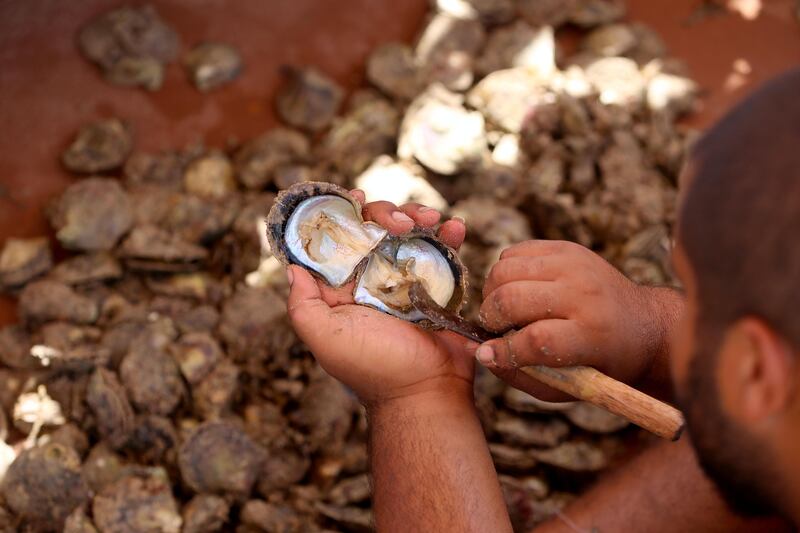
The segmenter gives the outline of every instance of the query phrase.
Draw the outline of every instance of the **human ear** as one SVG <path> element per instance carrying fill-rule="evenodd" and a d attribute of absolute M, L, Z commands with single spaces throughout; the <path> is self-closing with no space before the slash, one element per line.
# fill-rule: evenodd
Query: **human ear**
<path fill-rule="evenodd" d="M 787 342 L 762 320 L 755 317 L 745 317 L 732 325 L 726 334 L 718 356 L 717 381 L 721 404 L 727 415 L 744 425 L 757 424 L 770 418 L 788 407 L 792 397 L 795 384 L 794 365 L 791 349 Z"/>

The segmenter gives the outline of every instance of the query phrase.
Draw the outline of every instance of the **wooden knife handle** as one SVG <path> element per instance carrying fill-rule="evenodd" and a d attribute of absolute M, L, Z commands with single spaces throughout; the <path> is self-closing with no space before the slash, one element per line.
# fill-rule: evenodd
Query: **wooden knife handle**
<path fill-rule="evenodd" d="M 571 395 L 578 399 L 597 405 L 663 438 L 677 440 L 683 431 L 685 423 L 680 411 L 668 404 L 658 400 L 602 373 L 594 368 L 585 366 L 563 367 L 537 366 L 520 367 L 521 371 L 533 378 L 553 388 Z"/>
<path fill-rule="evenodd" d="M 537 365 L 518 368 L 523 372 L 550 387 L 566 393 L 576 398 L 599 406 L 661 437 L 674 440 L 679 438 L 684 427 L 684 420 L 680 411 L 669 405 L 643 393 L 590 367 L 585 366 L 563 367 L 551 367 Z M 411 286 L 409 293 L 411 300 L 417 309 L 424 313 L 429 320 L 438 326 L 458 333 L 477 342 L 483 342 L 496 338 L 497 334 L 490 332 L 441 307 L 430 297 L 421 283 L 417 282 Z"/>

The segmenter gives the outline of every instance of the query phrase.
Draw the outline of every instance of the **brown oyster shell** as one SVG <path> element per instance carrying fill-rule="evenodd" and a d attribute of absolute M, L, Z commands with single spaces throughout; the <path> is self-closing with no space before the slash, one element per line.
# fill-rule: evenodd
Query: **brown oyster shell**
<path fill-rule="evenodd" d="M 131 202 L 127 193 L 115 179 L 92 177 L 80 181 L 70 186 L 49 211 L 51 223 L 56 231 L 56 237 L 64 247 L 71 250 L 88 251 L 110 251 L 129 230 L 134 222 Z"/>
<path fill-rule="evenodd" d="M 35 531 L 59 531 L 72 510 L 86 502 L 89 497 L 88 488 L 81 475 L 80 458 L 74 450 L 57 443 L 50 443 L 43 446 L 32 448 L 21 453 L 8 469 L 0 487 L 0 492 L 7 506 L 11 510 Z"/>
<path fill-rule="evenodd" d="M 577 402 L 569 409 L 564 412 L 565 416 L 576 426 L 587 431 L 595 433 L 613 433 L 622 429 L 629 425 L 629 421 L 602 408 L 586 402 Z"/>
<path fill-rule="evenodd" d="M 27 324 L 38 324 L 56 320 L 60 320 L 83 324 L 90 324 L 97 320 L 99 311 L 95 302 L 88 298 L 72 290 L 69 286 L 51 280 L 40 280 L 28 284 L 20 294 L 18 310 L 20 318 Z"/>
<path fill-rule="evenodd" d="M 63 532 L 66 533 L 97 533 L 97 530 L 92 521 L 87 515 L 85 509 L 82 507 L 77 507 L 66 519 Z"/>
<path fill-rule="evenodd" d="M 407 44 L 391 42 L 383 45 L 375 49 L 368 58 L 366 74 L 368 81 L 388 95 L 399 100 L 411 100 L 422 90 L 423 84 L 418 63 L 411 48 Z"/>
<path fill-rule="evenodd" d="M 235 79 L 242 72 L 243 64 L 239 51 L 231 45 L 223 43 L 206 42 L 198 45 L 185 55 L 183 61 L 189 77 L 198 90 L 205 92 L 215 89 Z"/>
<path fill-rule="evenodd" d="M 134 413 L 124 388 L 118 379 L 115 373 L 105 368 L 99 367 L 93 373 L 88 384 L 86 400 L 94 414 L 97 421 L 97 431 L 107 441 L 111 447 L 118 448 L 125 444 L 133 428 Z"/>
<path fill-rule="evenodd" d="M 118 256 L 123 259 L 129 269 L 162 272 L 177 272 L 196 269 L 200 267 L 200 262 L 207 257 L 208 251 L 204 248 L 186 241 L 174 234 L 152 225 L 146 225 L 135 227 L 118 248 Z"/>
<path fill-rule="evenodd" d="M 89 174 L 109 171 L 122 166 L 132 149 L 133 141 L 132 128 L 129 123 L 116 118 L 96 121 L 82 126 L 71 144 L 62 155 L 62 162 L 65 167 L 72 172 Z"/>
<path fill-rule="evenodd" d="M 80 285 L 122 278 L 123 273 L 122 266 L 114 256 L 107 252 L 91 252 L 85 254 L 77 255 L 63 261 L 54 267 L 50 273 L 50 279 L 69 285 Z"/>
<path fill-rule="evenodd" d="M 115 531 L 129 533 L 140 531 L 160 531 L 164 533 L 177 533 L 181 530 L 182 520 L 177 503 L 171 491 L 168 473 L 161 467 L 138 467 L 140 468 L 104 488 L 93 500 L 93 513 L 94 519 L 101 531 Z"/>
<path fill-rule="evenodd" d="M 300 68 L 287 66 L 282 69 L 282 73 L 287 79 L 286 85 L 278 92 L 275 102 L 278 115 L 289 125 L 309 131 L 315 132 L 326 128 L 334 118 L 344 98 L 344 91 L 338 84 L 314 68 Z"/>
<path fill-rule="evenodd" d="M 246 433 L 233 423 L 227 422 L 206 422 L 198 427 L 187 436 L 180 448 L 178 462 L 183 480 L 190 488 L 199 493 L 229 493 L 235 495 L 247 495 L 256 481 L 266 456 L 265 450 L 251 439 Z"/>
<path fill-rule="evenodd" d="M 228 520 L 230 505 L 228 501 L 220 496 L 208 494 L 200 494 L 191 499 L 183 508 L 183 533 L 209 533 L 215 531 L 222 531 L 225 524 Z"/>
<path fill-rule="evenodd" d="M 376 98 L 354 107 L 348 114 L 336 120 L 327 135 L 322 146 L 322 151 L 327 158 L 331 160 L 337 169 L 348 176 L 354 176 L 362 172 L 378 157 L 393 152 L 396 146 L 396 139 L 400 121 L 399 111 L 386 100 Z"/>
<path fill-rule="evenodd" d="M 102 69 L 107 81 L 124 86 L 141 86 L 152 91 L 159 89 L 162 85 L 165 65 L 175 59 L 180 47 L 180 40 L 177 33 L 161 19 L 155 9 L 150 4 L 139 7 L 123 7 L 106 12 L 83 26 L 78 35 L 78 46 L 83 55 Z"/>
<path fill-rule="evenodd" d="M 30 239 L 19 239 L 11 238 L 7 240 L 0 252 L 0 287 L 6 288 L 20 286 L 48 271 L 52 266 L 52 256 L 48 240 L 42 237 Z"/>
<path fill-rule="evenodd" d="M 298 131 L 287 128 L 275 128 L 245 143 L 236 152 L 233 157 L 233 162 L 238 180 L 245 188 L 259 190 L 272 183 L 275 170 L 280 166 L 291 163 L 301 163 L 309 158 L 310 146 L 308 138 Z"/>

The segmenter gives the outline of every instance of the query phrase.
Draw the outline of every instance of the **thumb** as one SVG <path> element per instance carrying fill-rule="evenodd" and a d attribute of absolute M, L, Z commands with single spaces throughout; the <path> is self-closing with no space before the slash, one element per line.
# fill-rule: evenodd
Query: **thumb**
<path fill-rule="evenodd" d="M 306 344 L 312 345 L 316 337 L 325 330 L 325 326 L 331 319 L 331 309 L 323 299 L 316 281 L 305 269 L 292 265 L 287 268 L 287 274 L 290 284 L 290 291 L 287 303 L 288 314 L 296 331 Z"/>
<path fill-rule="evenodd" d="M 449 355 L 453 364 L 460 375 L 474 376 L 475 360 L 474 354 L 479 344 L 465 338 L 458 334 L 450 331 L 435 331 L 434 337 L 439 345 L 444 348 Z"/>
<path fill-rule="evenodd" d="M 474 354 L 479 344 L 464 337 L 454 332 L 445 330 L 440 330 L 433 332 L 439 344 L 444 347 L 451 356 L 471 361 L 474 361 Z"/>

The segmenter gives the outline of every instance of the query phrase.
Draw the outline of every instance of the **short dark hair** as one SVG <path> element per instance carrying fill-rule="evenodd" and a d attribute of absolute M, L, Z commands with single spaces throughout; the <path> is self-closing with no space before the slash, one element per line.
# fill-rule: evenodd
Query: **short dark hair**
<path fill-rule="evenodd" d="M 761 87 L 713 127 L 695 145 L 691 161 L 694 178 L 686 190 L 679 221 L 679 237 L 690 263 L 698 289 L 701 331 L 719 337 L 727 325 L 746 315 L 759 316 L 796 349 L 800 348 L 800 182 L 800 68 L 787 73 Z"/>

